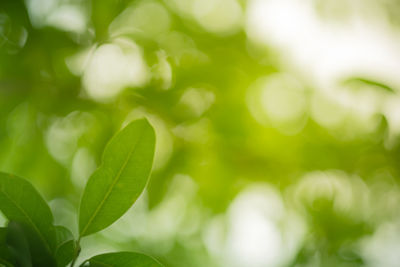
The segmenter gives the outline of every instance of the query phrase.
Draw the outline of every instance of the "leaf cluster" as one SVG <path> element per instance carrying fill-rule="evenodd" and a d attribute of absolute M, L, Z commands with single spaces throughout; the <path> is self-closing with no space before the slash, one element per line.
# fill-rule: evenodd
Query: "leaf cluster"
<path fill-rule="evenodd" d="M 69 264 L 73 266 L 80 252 L 80 239 L 100 231 L 109 226 L 121 217 L 134 203 L 145 188 L 152 167 L 155 145 L 155 134 L 153 129 L 146 119 L 141 119 L 130 123 L 110 140 L 103 154 L 102 164 L 89 179 L 81 199 L 79 213 L 79 235 L 76 240 L 70 230 L 60 225 L 54 225 L 53 215 L 47 203 L 34 187 L 25 179 L 6 173 L 0 173 L 0 210 L 8 220 L 7 226 L 0 229 L 0 266 L 18 266 L 22 267 L 49 266 L 61 267 Z M 84 261 L 81 266 L 147 266 L 162 266 L 156 260 L 143 254 L 134 252 L 117 252 L 98 255 Z"/>

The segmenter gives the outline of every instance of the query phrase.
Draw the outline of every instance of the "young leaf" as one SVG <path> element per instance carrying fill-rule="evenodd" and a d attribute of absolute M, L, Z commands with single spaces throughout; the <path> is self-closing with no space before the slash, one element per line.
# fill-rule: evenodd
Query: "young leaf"
<path fill-rule="evenodd" d="M 55 246 L 55 230 L 53 224 L 53 217 L 49 207 L 45 201 L 30 183 L 23 179 L 12 175 L 0 172 L 0 209 L 9 220 L 17 222 L 22 224 L 25 232 L 29 232 L 29 236 L 40 241 L 47 253 L 47 254 L 51 255 Z M 37 244 L 32 244 L 34 250 L 40 248 L 35 245 Z"/>
<path fill-rule="evenodd" d="M 66 228 L 62 226 L 55 226 L 56 230 L 57 244 L 55 251 L 55 257 L 57 262 L 57 266 L 62 267 L 66 266 L 67 264 L 73 260 L 75 249 L 76 243 L 74 240 L 72 233 Z"/>
<path fill-rule="evenodd" d="M 111 140 L 106 147 L 103 155 L 102 164 L 89 179 L 83 194 L 80 206 L 79 219 L 80 238 L 81 237 L 97 232 L 109 226 L 119 218 L 132 206 L 143 190 L 147 182 L 151 169 L 153 160 L 155 144 L 155 134 L 153 129 L 146 119 L 140 119 L 129 124 L 114 137 Z"/>
<path fill-rule="evenodd" d="M 160 267 L 164 266 L 151 257 L 139 253 L 133 252 L 118 252 L 112 253 L 103 254 L 95 256 L 85 262 L 89 262 L 89 267 L 133 267 L 131 266 L 140 267 Z"/>

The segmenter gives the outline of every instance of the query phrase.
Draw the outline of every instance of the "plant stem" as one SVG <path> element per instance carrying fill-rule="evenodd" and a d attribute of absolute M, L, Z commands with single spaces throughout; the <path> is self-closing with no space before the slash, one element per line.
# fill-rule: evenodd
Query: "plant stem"
<path fill-rule="evenodd" d="M 76 242 L 76 244 L 74 252 L 74 257 L 71 263 L 70 267 L 74 267 L 76 261 L 79 255 L 81 250 L 80 243 L 80 236 L 79 238 Z"/>

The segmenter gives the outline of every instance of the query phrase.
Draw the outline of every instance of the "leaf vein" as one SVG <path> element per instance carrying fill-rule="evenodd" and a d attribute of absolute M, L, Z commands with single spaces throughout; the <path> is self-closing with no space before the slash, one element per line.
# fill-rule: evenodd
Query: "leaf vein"
<path fill-rule="evenodd" d="M 105 197 L 103 198 L 92 215 L 88 221 L 80 234 L 81 238 L 87 230 L 90 225 L 97 215 L 104 204 L 106 200 L 107 200 L 120 178 L 123 171 L 128 163 L 130 158 L 135 150 L 136 150 L 138 142 L 142 138 L 144 130 L 142 130 L 133 147 L 130 152 L 129 152 L 127 157 L 123 163 L 114 180 L 112 184 L 106 193 Z"/>
<path fill-rule="evenodd" d="M 12 202 L 17 209 L 21 211 L 21 212 L 27 219 L 33 227 L 34 229 L 38 234 L 40 238 L 41 238 L 49 252 L 51 252 L 50 244 L 48 242 L 36 225 L 22 207 L 19 206 L 4 190 L 0 189 L 0 190 L 4 195 L 4 196 Z"/>

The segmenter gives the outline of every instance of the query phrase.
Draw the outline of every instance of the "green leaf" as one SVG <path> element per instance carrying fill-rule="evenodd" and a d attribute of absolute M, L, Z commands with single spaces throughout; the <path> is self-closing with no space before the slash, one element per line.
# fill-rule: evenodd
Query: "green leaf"
<path fill-rule="evenodd" d="M 34 259 L 38 259 L 38 263 L 47 256 L 52 255 L 55 247 L 55 229 L 53 225 L 53 217 L 50 209 L 46 202 L 29 182 L 21 178 L 8 174 L 0 172 L 0 209 L 3 213 L 10 221 L 14 221 L 20 223 L 30 244 L 30 247 Z M 37 255 L 38 252 L 44 255 Z"/>
<path fill-rule="evenodd" d="M 395 90 L 391 87 L 381 82 L 365 78 L 359 77 L 351 77 L 351 78 L 344 80 L 343 83 L 344 84 L 352 85 L 357 86 L 364 85 L 371 86 L 377 89 L 388 92 L 393 93 L 395 93 Z"/>
<path fill-rule="evenodd" d="M 55 225 L 56 237 L 56 245 L 57 243 L 56 250 L 60 247 L 60 245 L 66 241 L 70 240 L 74 240 L 74 238 L 70 230 L 64 226 L 58 225 L 56 227 Z"/>
<path fill-rule="evenodd" d="M 56 230 L 57 244 L 55 251 L 55 257 L 57 262 L 57 266 L 62 267 L 66 266 L 67 264 L 73 260 L 75 250 L 76 246 L 76 243 L 71 232 L 65 227 L 61 226 L 56 226 Z"/>
<path fill-rule="evenodd" d="M 103 254 L 95 256 L 85 262 L 89 262 L 89 267 L 148 267 L 162 267 L 163 265 L 151 257 L 140 253 L 132 252 L 118 252 L 112 253 Z"/>
<path fill-rule="evenodd" d="M 14 267 L 15 265 L 4 259 L 0 258 L 0 267 Z"/>
<path fill-rule="evenodd" d="M 0 266 L 2 266 L 1 264 L 2 264 L 8 267 L 8 266 L 12 266 L 11 267 L 16 265 L 15 259 L 13 257 L 11 253 L 7 243 L 7 238 L 6 240 L 8 230 L 7 228 L 1 227 L 0 229 Z"/>
<path fill-rule="evenodd" d="M 6 243 L 11 253 L 17 262 L 16 266 L 27 267 L 32 267 L 32 262 L 30 248 L 23 229 L 17 222 L 10 221 L 7 228 Z"/>
<path fill-rule="evenodd" d="M 79 219 L 79 228 L 81 237 L 97 232 L 107 227 L 113 223 L 125 213 L 130 208 L 140 195 L 146 185 L 151 169 L 154 155 L 155 141 L 155 134 L 153 129 L 146 119 L 142 119 L 133 122 L 128 125 L 115 136 L 111 140 L 106 147 L 103 155 L 102 164 L 89 179 L 83 194 L 80 206 Z"/>

